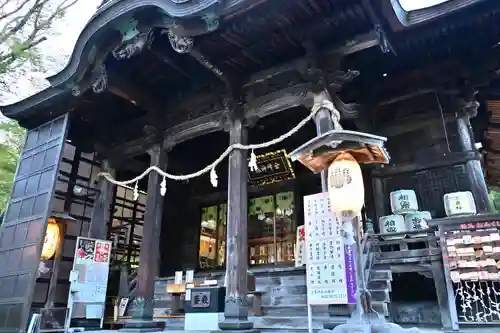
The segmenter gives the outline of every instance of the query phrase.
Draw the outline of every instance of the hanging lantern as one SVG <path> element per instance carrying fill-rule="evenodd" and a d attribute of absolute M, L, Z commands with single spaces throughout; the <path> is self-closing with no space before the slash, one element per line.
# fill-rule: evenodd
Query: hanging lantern
<path fill-rule="evenodd" d="M 43 247 L 42 249 L 41 260 L 48 260 L 53 257 L 59 244 L 59 237 L 60 229 L 58 224 L 55 219 L 50 218 L 48 221 L 47 230 L 45 236 Z"/>
<path fill-rule="evenodd" d="M 328 168 L 328 190 L 331 208 L 333 213 L 348 212 L 352 212 L 356 214 L 360 213 L 364 203 L 364 187 L 362 174 L 360 166 L 356 160 L 351 154 L 345 152 L 338 155 Z"/>

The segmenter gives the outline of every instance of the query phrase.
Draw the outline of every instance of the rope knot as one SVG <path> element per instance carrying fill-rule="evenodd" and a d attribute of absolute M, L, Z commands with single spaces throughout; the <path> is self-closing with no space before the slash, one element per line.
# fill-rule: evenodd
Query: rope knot
<path fill-rule="evenodd" d="M 339 123 L 340 119 L 341 116 L 339 111 L 335 108 L 335 105 L 330 101 L 325 99 L 320 102 L 314 103 L 314 104 L 311 109 L 313 116 L 319 111 L 322 109 L 326 109 L 330 112 L 332 119 L 333 122 L 337 124 Z"/>

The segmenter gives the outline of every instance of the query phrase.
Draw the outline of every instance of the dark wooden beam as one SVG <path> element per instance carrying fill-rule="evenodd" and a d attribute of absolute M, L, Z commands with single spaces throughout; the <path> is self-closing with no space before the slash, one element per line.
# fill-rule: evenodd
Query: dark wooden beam
<path fill-rule="evenodd" d="M 436 124 L 442 124 L 443 120 L 440 116 L 438 112 L 431 112 L 412 116 L 411 119 L 404 119 L 396 122 L 384 127 L 376 129 L 376 134 L 383 136 L 390 137 L 418 130 L 422 128 L 427 128 Z M 444 119 L 445 123 L 452 122 L 456 120 L 455 116 L 447 114 L 448 115 L 444 115 Z"/>
<path fill-rule="evenodd" d="M 268 116 L 278 112 L 298 106 L 303 106 L 309 109 L 313 104 L 313 96 L 309 89 L 309 84 L 299 84 L 255 99 L 243 105 L 245 112 L 245 120 L 250 121 Z M 223 130 L 227 127 L 227 113 L 225 109 L 221 109 L 210 114 L 193 119 L 171 127 L 165 131 L 165 147 L 170 147 L 198 136 L 204 135 Z M 124 158 L 128 158 L 142 154 L 153 144 L 148 136 L 127 142 L 122 145 L 103 151 L 104 156 L 121 156 Z M 134 123 L 141 123 L 138 119 Z"/>
<path fill-rule="evenodd" d="M 177 64 L 173 59 L 162 52 L 158 50 L 152 48 L 148 51 L 151 53 L 156 57 L 174 69 L 178 72 L 190 79 L 194 79 L 190 75 Z"/>
<path fill-rule="evenodd" d="M 100 179 L 98 187 L 99 188 L 99 192 L 94 204 L 91 221 L 87 237 L 101 239 L 106 239 L 107 234 L 108 220 L 110 213 L 110 208 L 113 195 L 116 186 L 104 179 Z M 103 160 L 101 163 L 101 172 L 108 172 L 115 176 L 115 171 L 111 168 L 108 160 Z"/>
<path fill-rule="evenodd" d="M 108 84 L 107 89 L 112 93 L 118 96 L 127 100 L 138 107 L 148 112 L 161 112 L 163 108 L 158 101 L 156 101 L 154 97 L 143 91 L 142 91 L 128 80 L 120 75 L 119 73 L 113 72 L 108 74 Z"/>
<path fill-rule="evenodd" d="M 379 45 L 379 42 L 375 31 L 371 31 L 369 32 L 358 35 L 353 38 L 343 42 L 325 50 L 318 52 L 318 57 L 339 56 L 345 56 L 354 53 Z M 288 71 L 304 70 L 307 69 L 309 58 L 304 56 L 278 66 L 261 71 L 251 75 L 249 79 L 243 87 L 247 87 L 270 79 L 275 76 Z"/>
<path fill-rule="evenodd" d="M 361 5 L 366 13 L 373 26 L 379 42 L 382 52 L 387 53 L 392 52 L 396 54 L 389 40 L 388 34 L 383 28 L 381 21 L 376 12 L 372 4 L 373 2 L 369 0 L 362 0 Z"/>
<path fill-rule="evenodd" d="M 425 163 L 394 164 L 377 169 L 373 169 L 372 173 L 374 177 L 387 177 L 394 176 L 400 174 L 417 172 L 437 168 L 451 166 L 458 164 L 462 164 L 469 160 L 481 160 L 481 155 L 477 152 L 456 152 L 458 153 L 453 153 L 436 160 L 429 161 Z"/>

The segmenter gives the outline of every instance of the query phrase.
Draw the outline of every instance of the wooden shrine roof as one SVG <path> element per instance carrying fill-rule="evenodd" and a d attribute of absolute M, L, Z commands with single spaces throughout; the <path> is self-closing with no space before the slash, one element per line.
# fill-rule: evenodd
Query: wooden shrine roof
<path fill-rule="evenodd" d="M 443 58 L 449 53 L 444 43 L 451 35 L 456 39 L 467 24 L 475 26 L 480 33 L 473 38 L 496 38 L 498 30 L 489 26 L 496 18 L 500 4 L 494 0 L 454 0 L 429 8 L 407 12 L 397 5 L 398 1 L 382 0 L 376 1 L 356 0 L 168 0 L 113 0 L 104 2 L 81 33 L 67 66 L 58 74 L 49 78 L 51 87 L 22 101 L 2 108 L 4 115 L 24 121 L 41 116 L 55 116 L 61 105 L 70 104 L 72 88 L 88 89 L 88 83 L 83 82 L 95 75 L 101 62 L 120 75 L 129 76 L 134 82 L 158 97 L 163 102 L 181 94 L 205 92 L 220 84 L 214 76 L 191 57 L 175 53 L 171 48 L 166 37 L 157 30 L 163 27 L 171 27 L 195 38 L 195 44 L 204 57 L 234 77 L 245 82 L 257 73 L 304 56 L 306 52 L 304 43 L 312 41 L 319 50 L 332 48 L 338 52 L 352 53 L 380 43 L 390 43 L 398 58 L 393 55 L 384 56 L 378 47 L 364 55 L 354 56 L 351 63 L 368 69 L 366 73 L 373 72 L 374 66 L 391 64 L 387 70 L 399 71 L 414 67 L 417 57 L 411 54 L 421 54 L 423 49 L 436 48 Z M 116 61 L 108 54 L 125 39 L 131 27 L 140 31 L 154 27 L 155 40 L 147 53 L 128 60 Z M 267 92 L 273 89 L 272 82 L 266 88 Z M 96 98 L 85 95 L 84 100 Z"/>

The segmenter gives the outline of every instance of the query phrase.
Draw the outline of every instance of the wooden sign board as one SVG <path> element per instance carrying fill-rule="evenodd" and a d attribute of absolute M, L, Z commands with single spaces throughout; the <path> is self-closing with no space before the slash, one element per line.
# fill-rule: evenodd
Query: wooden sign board
<path fill-rule="evenodd" d="M 282 149 L 274 152 L 266 153 L 261 155 L 257 155 L 257 162 L 258 170 L 253 171 L 249 171 L 249 185 L 254 186 L 258 186 L 270 184 L 292 179 L 295 179 L 295 175 L 291 164 L 287 154 L 286 150 Z"/>

